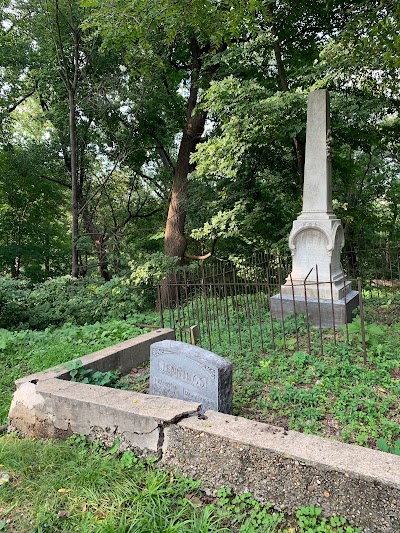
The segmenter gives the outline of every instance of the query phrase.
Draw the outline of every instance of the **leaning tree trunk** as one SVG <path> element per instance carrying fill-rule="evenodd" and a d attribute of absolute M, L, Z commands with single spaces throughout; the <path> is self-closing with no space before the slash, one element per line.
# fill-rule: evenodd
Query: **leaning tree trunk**
<path fill-rule="evenodd" d="M 190 90 L 187 103 L 186 116 L 186 121 L 179 149 L 177 161 L 174 172 L 170 202 L 166 224 L 164 242 L 164 252 L 166 256 L 179 258 L 179 262 L 182 263 L 187 244 L 184 229 L 186 214 L 186 204 L 188 189 L 188 175 L 194 168 L 190 161 L 190 157 L 194 153 L 196 146 L 204 132 L 206 116 L 206 113 L 202 111 L 196 113 L 194 110 L 198 100 L 199 82 L 199 78 L 201 66 L 201 51 L 195 37 L 191 41 L 192 60 Z"/>
<path fill-rule="evenodd" d="M 183 263 L 187 243 L 184 230 L 186 215 L 186 208 L 188 189 L 188 175 L 194 169 L 190 163 L 190 157 L 194 150 L 198 140 L 204 129 L 204 125 L 205 117 L 200 116 L 196 116 L 189 119 L 183 134 L 173 179 L 171 197 L 165 229 L 164 244 L 164 252 L 166 256 L 173 257 L 177 257 L 180 264 Z"/>
<path fill-rule="evenodd" d="M 206 117 L 206 113 L 202 112 L 188 118 L 181 142 L 174 174 L 171 197 L 165 229 L 164 244 L 164 254 L 169 257 L 176 257 L 178 266 L 183 264 L 187 243 L 185 232 L 186 206 L 188 195 L 188 175 L 194 169 L 190 162 L 190 156 L 194 151 L 198 142 L 204 131 Z M 161 299 L 160 306 L 165 308 L 175 305 L 179 302 L 179 293 L 176 287 L 171 287 L 168 282 L 168 278 L 161 283 L 160 297 Z"/>
<path fill-rule="evenodd" d="M 186 121 L 178 153 L 177 162 L 173 172 L 173 178 L 170 203 L 165 229 L 164 244 L 164 254 L 169 257 L 176 257 L 179 264 L 183 264 L 187 245 L 185 233 L 186 208 L 187 200 L 190 194 L 188 187 L 188 174 L 194 170 L 194 166 L 190 162 L 190 158 L 193 153 L 204 132 L 207 113 L 203 111 L 194 111 L 198 101 L 199 87 L 199 79 L 202 59 L 202 55 L 209 47 L 201 48 L 194 37 L 190 43 L 192 58 L 190 89 L 186 111 Z M 160 304 L 163 308 L 179 302 L 179 295 L 176 290 L 168 286 L 168 278 L 161 285 Z M 208 67 L 203 85 L 208 85 L 217 69 L 217 64 Z"/>

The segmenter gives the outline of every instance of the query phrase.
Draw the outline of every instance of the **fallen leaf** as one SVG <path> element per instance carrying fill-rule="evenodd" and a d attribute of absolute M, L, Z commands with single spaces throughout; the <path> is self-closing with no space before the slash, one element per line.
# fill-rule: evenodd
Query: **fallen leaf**
<path fill-rule="evenodd" d="M 58 488 L 58 493 L 64 494 L 70 492 L 70 489 L 64 488 L 60 488 L 59 490 Z"/>
<path fill-rule="evenodd" d="M 171 472 L 170 477 L 170 481 L 168 482 L 173 483 L 174 479 L 174 476 Z"/>
<path fill-rule="evenodd" d="M 202 501 L 200 498 L 193 494 L 186 494 L 185 497 L 188 500 L 196 506 L 201 506 L 203 502 Z"/>
<path fill-rule="evenodd" d="M 81 512 L 83 513 L 87 511 L 87 504 L 85 503 L 82 507 L 82 508 Z"/>
<path fill-rule="evenodd" d="M 9 479 L 9 474 L 8 474 L 5 472 L 0 472 L 0 486 L 8 482 L 9 482 L 10 478 Z"/>
<path fill-rule="evenodd" d="M 68 518 L 69 516 L 69 512 L 66 510 L 60 510 L 58 513 L 58 517 L 61 518 Z"/>

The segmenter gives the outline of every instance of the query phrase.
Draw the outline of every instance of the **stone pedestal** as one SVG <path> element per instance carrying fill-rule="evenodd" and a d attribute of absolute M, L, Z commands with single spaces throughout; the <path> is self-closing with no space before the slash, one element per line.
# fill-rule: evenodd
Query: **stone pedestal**
<path fill-rule="evenodd" d="M 280 290 L 280 294 L 271 298 L 271 315 L 278 318 L 294 312 L 299 313 L 306 313 L 306 298 L 309 320 L 316 325 L 320 323 L 318 315 L 321 308 L 323 326 L 330 326 L 334 323 L 339 326 L 352 321 L 352 312 L 358 304 L 358 293 L 351 290 L 351 283 L 346 280 L 339 257 L 344 244 L 344 234 L 341 222 L 332 211 L 331 158 L 331 147 L 329 105 L 329 93 L 325 90 L 318 90 L 309 94 L 308 101 L 303 203 L 302 212 L 294 222 L 289 238 L 289 244 L 292 254 L 292 272 Z"/>
<path fill-rule="evenodd" d="M 315 326 L 328 327 L 340 327 L 352 321 L 352 314 L 359 304 L 359 296 L 357 291 L 350 290 L 345 297 L 337 300 L 325 299 L 321 299 L 310 297 L 305 298 L 303 290 L 303 296 L 297 296 L 294 298 L 290 295 L 277 294 L 270 299 L 270 310 L 273 317 L 278 319 L 289 315 L 300 314 L 307 315 L 309 322 Z"/>
<path fill-rule="evenodd" d="M 313 220 L 300 215 L 298 219 L 294 221 L 292 230 L 289 237 L 289 244 L 292 254 L 292 270 L 291 274 L 282 287 L 282 294 L 286 296 L 304 297 L 304 282 L 307 288 L 307 296 L 314 298 L 340 300 L 351 291 L 351 283 L 346 280 L 341 266 L 340 259 L 341 250 L 344 244 L 344 235 L 340 220 L 333 215 L 329 218 Z"/>

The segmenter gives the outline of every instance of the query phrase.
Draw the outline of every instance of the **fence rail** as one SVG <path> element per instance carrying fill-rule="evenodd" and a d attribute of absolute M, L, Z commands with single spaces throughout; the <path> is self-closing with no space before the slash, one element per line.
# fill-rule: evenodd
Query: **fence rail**
<path fill-rule="evenodd" d="M 169 274 L 164 283 L 159 286 L 159 305 L 161 326 L 175 328 L 177 339 L 190 343 L 194 325 L 198 333 L 200 345 L 211 350 L 225 351 L 232 349 L 264 352 L 268 350 L 281 349 L 288 351 L 324 352 L 324 347 L 356 339 L 360 344 L 365 362 L 367 358 L 367 350 L 364 301 L 371 302 L 384 297 L 389 293 L 393 296 L 400 297 L 400 275 L 399 246 L 386 244 L 384 249 L 348 251 L 344 253 L 342 259 L 347 278 L 352 284 L 352 288 L 359 291 L 358 317 L 354 323 L 341 326 L 335 318 L 335 309 L 331 282 L 318 280 L 318 266 L 313 280 L 299 287 L 290 278 L 291 262 L 290 257 L 270 254 L 257 254 L 249 261 L 237 265 L 230 262 L 216 262 L 190 269 L 178 270 Z M 329 305 L 326 298 L 322 299 L 319 295 L 327 285 L 331 285 L 331 299 L 333 322 L 330 328 L 325 328 L 321 317 L 321 305 Z M 283 299 L 281 286 L 286 282 L 291 289 L 293 297 L 293 314 L 285 316 L 282 303 Z M 274 295 L 281 303 L 282 312 L 271 312 L 271 299 Z M 298 291 L 304 291 L 303 308 L 299 309 Z M 311 305 L 317 314 L 317 320 L 310 312 Z"/>

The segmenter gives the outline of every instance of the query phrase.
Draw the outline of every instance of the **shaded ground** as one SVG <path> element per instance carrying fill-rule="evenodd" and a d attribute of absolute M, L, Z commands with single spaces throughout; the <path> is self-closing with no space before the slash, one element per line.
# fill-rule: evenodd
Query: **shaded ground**
<path fill-rule="evenodd" d="M 283 347 L 261 353 L 241 351 L 233 345 L 215 353 L 224 354 L 234 364 L 233 388 L 234 414 L 258 421 L 373 448 L 377 448 L 377 439 L 383 439 L 392 446 L 400 436 L 400 304 L 389 299 L 384 304 L 366 301 L 365 320 L 365 336 L 367 351 L 367 359 L 365 365 L 359 319 L 348 327 L 348 342 L 345 329 L 335 332 L 336 342 L 332 331 L 324 331 L 324 353 L 319 352 L 318 331 L 314 331 L 314 343 L 310 354 L 306 353 L 306 336 L 300 322 L 297 332 L 300 350 L 296 352 L 296 345 L 292 343 L 285 353 Z M 149 364 L 130 372 L 126 379 L 131 389 L 144 393 L 149 393 Z"/>

